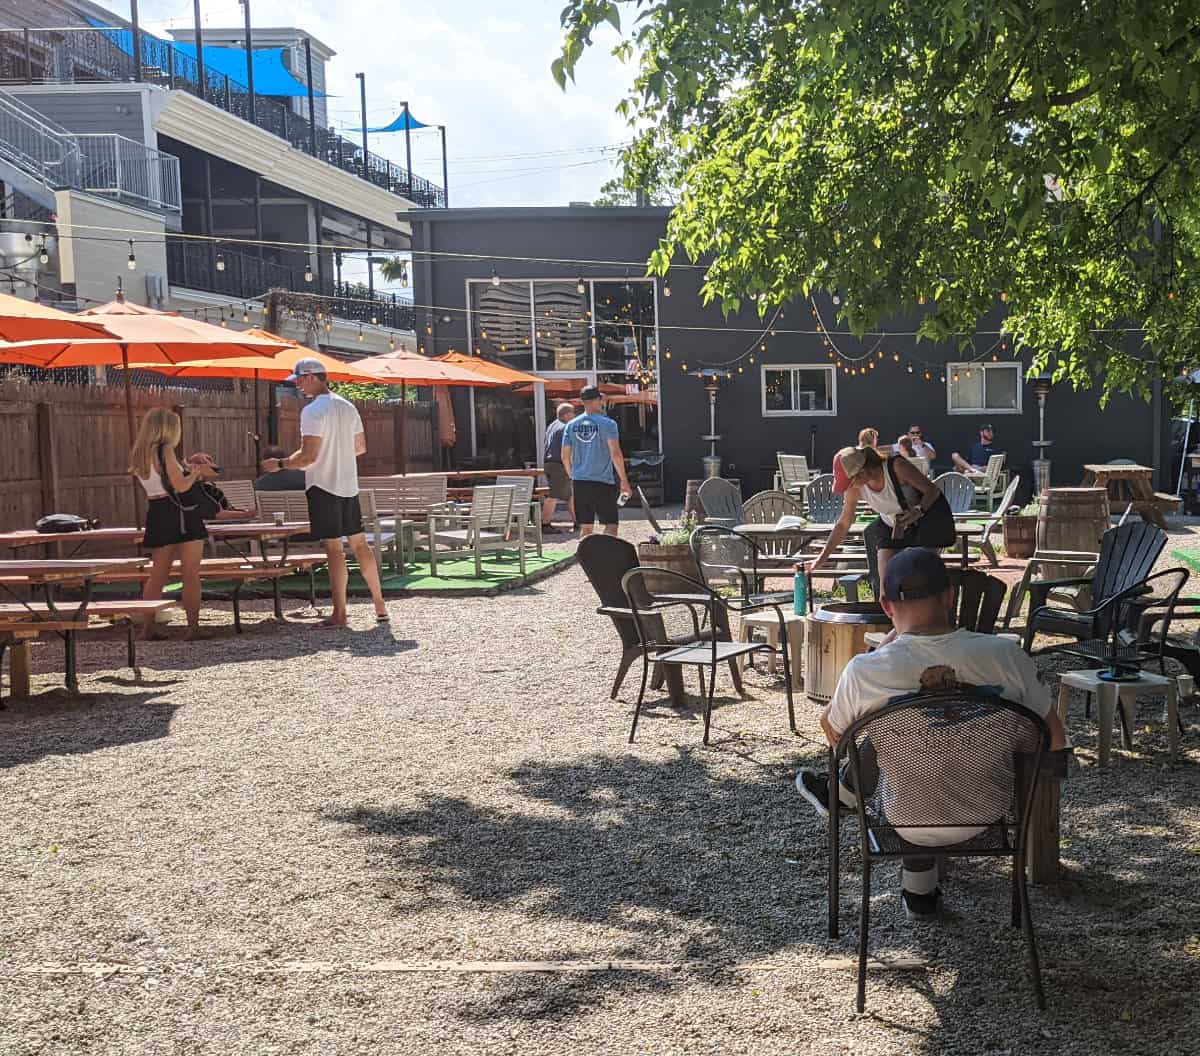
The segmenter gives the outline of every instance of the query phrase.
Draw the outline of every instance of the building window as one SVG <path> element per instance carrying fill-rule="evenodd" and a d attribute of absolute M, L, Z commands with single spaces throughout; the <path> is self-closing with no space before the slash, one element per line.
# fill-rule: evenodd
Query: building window
<path fill-rule="evenodd" d="M 949 414 L 968 414 L 985 412 L 995 414 L 1020 413 L 1022 409 L 1022 365 L 1018 363 L 991 364 L 967 363 L 949 363 L 946 369 L 947 383 L 947 409 Z"/>
<path fill-rule="evenodd" d="M 515 368 L 528 371 L 533 367 L 533 332 L 531 324 L 530 284 L 526 281 L 507 281 L 495 286 L 488 282 L 472 283 L 470 287 L 472 324 L 472 351 L 498 359 Z M 444 352 L 446 348 L 438 348 L 436 352 Z"/>
<path fill-rule="evenodd" d="M 805 365 L 766 365 L 762 366 L 762 416 L 836 415 L 836 378 L 834 366 Z"/>

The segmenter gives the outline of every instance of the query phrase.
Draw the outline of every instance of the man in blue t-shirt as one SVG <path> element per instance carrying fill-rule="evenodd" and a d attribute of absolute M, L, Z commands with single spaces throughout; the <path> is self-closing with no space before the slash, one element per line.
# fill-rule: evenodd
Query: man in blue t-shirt
<path fill-rule="evenodd" d="M 982 472 L 986 467 L 990 457 L 1001 452 L 994 447 L 994 432 L 991 423 L 984 423 L 979 428 L 979 440 L 971 445 L 965 459 L 957 452 L 952 453 L 952 460 L 957 470 L 964 473 L 975 472 Z"/>
<path fill-rule="evenodd" d="M 592 533 L 594 521 L 599 520 L 606 535 L 618 535 L 618 480 L 621 494 L 628 498 L 632 491 L 627 479 L 617 423 L 603 413 L 601 392 L 596 385 L 588 385 L 579 393 L 585 413 L 569 421 L 563 433 L 561 452 L 563 465 L 572 481 L 575 515 L 580 527 L 581 538 Z"/>

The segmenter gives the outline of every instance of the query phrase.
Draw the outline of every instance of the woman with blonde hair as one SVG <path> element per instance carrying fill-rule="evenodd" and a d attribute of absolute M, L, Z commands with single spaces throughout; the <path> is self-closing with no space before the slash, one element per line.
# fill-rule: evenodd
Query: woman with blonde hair
<path fill-rule="evenodd" d="M 151 552 L 152 565 L 142 594 L 145 600 L 160 600 L 174 561 L 180 563 L 183 588 L 181 601 L 187 618 L 189 639 L 199 634 L 199 612 L 201 596 L 200 565 L 208 533 L 193 490 L 200 482 L 217 476 L 211 455 L 194 454 L 182 465 L 174 452 L 180 441 L 182 426 L 178 415 L 166 408 L 153 408 L 144 416 L 130 454 L 129 472 L 137 478 L 148 498 L 143 546 Z M 155 619 L 151 614 L 145 621 L 143 634 L 148 639 L 157 638 Z"/>
<path fill-rule="evenodd" d="M 861 430 L 858 436 L 858 447 L 863 448 L 874 448 L 878 446 L 879 432 L 873 428 L 867 427 Z"/>

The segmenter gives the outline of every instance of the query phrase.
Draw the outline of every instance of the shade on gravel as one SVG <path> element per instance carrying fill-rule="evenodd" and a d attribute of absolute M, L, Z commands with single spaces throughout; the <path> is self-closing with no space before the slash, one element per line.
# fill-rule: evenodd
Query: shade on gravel
<path fill-rule="evenodd" d="M 0 714 L 0 1053 L 56 1053 L 881 1053 L 1194 1053 L 1197 1032 L 1200 733 L 1189 705 L 1184 759 L 1169 767 L 1159 701 L 1142 701 L 1133 752 L 1117 748 L 1109 769 L 1095 767 L 1095 727 L 1077 700 L 1071 719 L 1079 757 L 1063 797 L 1064 882 L 1032 891 L 1050 1010 L 1034 1010 L 1019 933 L 1007 927 L 1007 878 L 989 865 L 957 866 L 946 887 L 947 918 L 935 925 L 905 923 L 890 869 L 876 874 L 872 952 L 898 966 L 871 972 L 866 1016 L 852 1013 L 858 855 L 847 846 L 841 941 L 826 939 L 824 827 L 793 791 L 796 766 L 825 759 L 814 707 L 799 703 L 801 737 L 790 735 L 779 682 L 751 672 L 744 701 L 720 678 L 712 748 L 702 748 L 698 710 L 674 710 L 656 696 L 631 747 L 626 742 L 635 679 L 611 702 L 615 638 L 579 568 L 493 598 L 411 597 L 390 602 L 391 626 L 375 626 L 369 604 L 353 603 L 351 632 L 321 631 L 295 607 L 283 628 L 258 604 L 242 637 L 144 645 L 141 679 L 124 669 L 120 639 L 81 646 L 85 702 L 63 700 L 54 675 L 36 676 L 37 698 Z M 37 651 L 39 669 L 57 668 L 55 646 Z"/>

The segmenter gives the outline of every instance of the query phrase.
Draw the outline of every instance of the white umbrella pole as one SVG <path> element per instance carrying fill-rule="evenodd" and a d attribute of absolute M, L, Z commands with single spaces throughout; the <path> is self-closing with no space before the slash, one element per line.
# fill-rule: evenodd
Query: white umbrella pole
<path fill-rule="evenodd" d="M 1186 465 L 1186 460 L 1189 442 L 1190 442 L 1190 430 L 1195 408 L 1195 402 L 1194 400 L 1189 403 L 1188 419 L 1185 429 L 1185 435 L 1181 455 L 1181 464 L 1177 483 L 1176 494 L 1181 494 L 1182 490 L 1182 482 Z"/>

